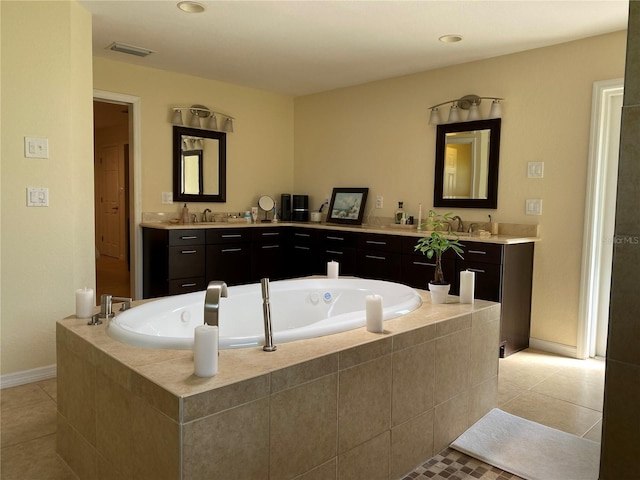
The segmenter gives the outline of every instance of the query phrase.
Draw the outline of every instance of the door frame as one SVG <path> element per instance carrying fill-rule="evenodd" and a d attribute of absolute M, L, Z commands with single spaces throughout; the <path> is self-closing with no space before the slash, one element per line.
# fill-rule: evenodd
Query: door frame
<path fill-rule="evenodd" d="M 130 245 L 131 267 L 130 271 L 131 293 L 134 299 L 142 299 L 142 235 L 140 224 L 142 216 L 142 160 L 141 137 L 141 101 L 140 97 L 124 94 L 93 89 L 93 100 L 128 104 L 130 109 L 129 122 L 129 148 L 130 152 L 129 181 L 130 207 Z"/>
<path fill-rule="evenodd" d="M 611 125 L 609 121 L 612 105 L 612 98 L 623 94 L 624 78 L 594 82 L 593 88 L 590 141 L 586 195 L 584 233 L 581 276 L 577 347 L 576 352 L 577 358 L 583 359 L 595 356 L 597 322 L 600 303 L 599 287 L 602 264 L 602 257 L 605 199 L 607 195 L 616 194 L 606 190 L 606 174 L 609 142 Z"/>

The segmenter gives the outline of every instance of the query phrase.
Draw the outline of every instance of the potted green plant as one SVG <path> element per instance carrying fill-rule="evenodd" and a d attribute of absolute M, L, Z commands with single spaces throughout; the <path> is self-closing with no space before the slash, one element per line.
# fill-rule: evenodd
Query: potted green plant
<path fill-rule="evenodd" d="M 418 227 L 422 230 L 426 230 L 432 232 L 427 236 L 421 238 L 414 247 L 416 251 L 419 251 L 430 259 L 435 259 L 435 267 L 434 278 L 429 284 L 429 289 L 431 293 L 433 303 L 446 303 L 446 299 L 450 288 L 450 283 L 445 280 L 442 268 L 442 256 L 446 250 L 452 249 L 461 259 L 463 252 L 462 246 L 459 242 L 459 238 L 456 233 L 451 231 L 450 222 L 453 213 L 447 213 L 443 215 L 439 215 L 431 209 L 428 213 L 426 222 Z"/>

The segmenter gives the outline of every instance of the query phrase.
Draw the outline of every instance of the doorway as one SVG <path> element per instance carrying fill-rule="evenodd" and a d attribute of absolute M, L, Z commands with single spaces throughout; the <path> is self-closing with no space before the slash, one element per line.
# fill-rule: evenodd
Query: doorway
<path fill-rule="evenodd" d="M 614 230 L 621 121 L 623 100 L 623 79 L 594 82 L 593 93 L 591 135 L 585 218 L 579 321 L 579 335 L 577 345 L 577 358 L 605 357 L 608 326 L 612 260 L 613 256 Z"/>
<path fill-rule="evenodd" d="M 126 103 L 116 103 L 94 100 L 94 187 L 96 263 L 96 282 L 97 298 L 106 293 L 116 296 L 125 297 L 132 297 L 131 278 L 130 209 L 129 158 L 129 141 L 130 108 Z"/>

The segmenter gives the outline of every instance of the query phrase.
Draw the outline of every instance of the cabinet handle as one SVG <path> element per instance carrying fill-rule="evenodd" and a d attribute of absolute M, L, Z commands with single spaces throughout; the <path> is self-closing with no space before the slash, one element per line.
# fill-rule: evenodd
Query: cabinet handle
<path fill-rule="evenodd" d="M 199 237 L 195 236 L 181 236 L 180 239 L 183 240 L 191 240 L 196 239 Z"/>
<path fill-rule="evenodd" d="M 367 240 L 366 243 L 369 244 L 381 245 L 385 245 L 388 243 L 384 241 L 377 241 Z"/>
<path fill-rule="evenodd" d="M 485 270 L 469 268 L 466 270 L 479 273 L 486 273 L 486 271 Z"/>
<path fill-rule="evenodd" d="M 310 250 L 310 247 L 296 246 L 294 246 L 295 249 L 306 250 Z"/>
<path fill-rule="evenodd" d="M 280 245 L 266 245 L 261 247 L 263 249 L 268 249 L 279 248 Z"/>
<path fill-rule="evenodd" d="M 295 233 L 294 236 L 301 237 L 310 237 L 310 234 L 299 233 Z"/>
<path fill-rule="evenodd" d="M 341 255 L 345 253 L 340 251 L 326 250 L 326 253 L 330 254 Z"/>
<path fill-rule="evenodd" d="M 225 253 L 234 252 L 242 251 L 242 248 L 226 248 L 228 249 L 223 249 L 222 248 L 221 253 Z"/>
<path fill-rule="evenodd" d="M 184 254 L 193 254 L 197 253 L 197 250 L 183 250 L 179 253 Z"/>
<path fill-rule="evenodd" d="M 264 236 L 276 236 L 280 234 L 279 232 L 262 232 L 261 235 Z"/>
<path fill-rule="evenodd" d="M 343 241 L 344 239 L 344 237 L 328 236 L 325 238 L 328 240 L 336 240 Z"/>
<path fill-rule="evenodd" d="M 488 253 L 486 251 L 472 250 L 468 250 L 468 253 L 477 254 L 479 254 L 484 255 Z"/>
<path fill-rule="evenodd" d="M 184 284 L 181 284 L 181 287 L 184 288 L 188 287 L 192 287 L 196 286 L 196 283 L 188 283 Z"/>
<path fill-rule="evenodd" d="M 436 265 L 435 263 L 431 263 L 415 261 L 412 263 L 415 265 L 427 266 L 431 266 L 435 267 Z"/>
<path fill-rule="evenodd" d="M 367 255 L 364 257 L 368 259 L 381 260 L 386 260 L 386 257 L 379 256 Z"/>
<path fill-rule="evenodd" d="M 242 236 L 241 234 L 225 234 L 221 235 L 221 238 L 238 238 Z"/>

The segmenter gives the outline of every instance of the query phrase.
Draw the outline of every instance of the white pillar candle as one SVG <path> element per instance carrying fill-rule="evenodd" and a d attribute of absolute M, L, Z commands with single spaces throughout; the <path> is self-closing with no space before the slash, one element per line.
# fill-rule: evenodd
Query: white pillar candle
<path fill-rule="evenodd" d="M 217 326 L 201 325 L 195 328 L 194 335 L 194 375 L 201 377 L 210 377 L 218 373 L 218 368 L 219 332 Z"/>
<path fill-rule="evenodd" d="M 339 263 L 335 261 L 331 261 L 327 263 L 327 277 L 335 279 L 339 277 Z"/>
<path fill-rule="evenodd" d="M 460 303 L 469 304 L 474 303 L 474 295 L 475 277 L 475 273 L 471 271 L 466 270 L 460 272 Z"/>
<path fill-rule="evenodd" d="M 366 303 L 366 327 L 367 331 L 375 333 L 381 333 L 384 331 L 383 320 L 383 309 L 382 296 L 374 294 L 375 295 L 367 295 L 365 299 Z"/>
<path fill-rule="evenodd" d="M 95 303 L 94 290 L 90 288 L 86 288 L 76 290 L 76 317 L 81 318 L 90 318 L 93 314 Z"/>

